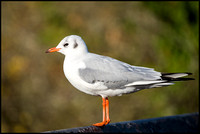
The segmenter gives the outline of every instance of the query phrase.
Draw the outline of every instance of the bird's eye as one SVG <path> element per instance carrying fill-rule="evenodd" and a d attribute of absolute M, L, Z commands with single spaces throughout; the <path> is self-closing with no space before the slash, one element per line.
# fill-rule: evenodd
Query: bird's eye
<path fill-rule="evenodd" d="M 64 46 L 65 47 L 69 45 L 68 43 L 65 43 Z"/>

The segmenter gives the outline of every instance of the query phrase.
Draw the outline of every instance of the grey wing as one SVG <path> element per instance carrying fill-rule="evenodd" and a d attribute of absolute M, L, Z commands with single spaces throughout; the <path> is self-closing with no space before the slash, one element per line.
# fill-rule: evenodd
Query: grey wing
<path fill-rule="evenodd" d="M 91 56 L 88 56 L 88 58 L 84 60 L 84 62 L 86 66 L 87 67 L 83 69 L 79 69 L 79 74 L 81 78 L 82 79 L 87 82 L 92 84 L 93 83 L 97 82 L 101 82 L 109 89 L 117 89 L 124 88 L 126 84 L 132 83 L 137 81 L 148 80 L 155 80 L 160 79 L 161 74 L 158 72 L 154 71 L 154 69 L 143 67 L 132 66 L 128 64 L 109 57 L 97 55 L 95 54 L 91 54 Z"/>

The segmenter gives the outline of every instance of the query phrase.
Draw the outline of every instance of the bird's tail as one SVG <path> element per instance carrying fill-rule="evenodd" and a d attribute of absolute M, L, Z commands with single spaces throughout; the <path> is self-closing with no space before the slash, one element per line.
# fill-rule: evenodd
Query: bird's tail
<path fill-rule="evenodd" d="M 167 80 L 168 82 L 177 81 L 181 81 L 194 80 L 194 78 L 182 78 L 182 77 L 190 75 L 192 75 L 192 73 L 184 72 L 186 73 L 162 73 L 161 77 L 163 81 L 164 80 Z"/>
<path fill-rule="evenodd" d="M 134 87 L 138 90 L 134 90 L 133 92 L 138 91 L 142 89 L 146 89 L 160 87 L 172 85 L 175 84 L 172 82 L 177 81 L 181 81 L 194 80 L 194 78 L 183 78 L 181 77 L 187 76 L 193 74 L 191 73 L 162 73 L 161 76 L 161 80 L 145 81 L 139 81 L 132 83 L 126 85 L 126 87 Z"/>
<path fill-rule="evenodd" d="M 190 75 L 192 75 L 192 73 L 184 72 L 186 73 L 161 73 L 161 77 L 164 82 L 153 84 L 155 85 L 151 85 L 151 88 L 158 87 L 167 86 L 175 84 L 172 82 L 177 81 L 181 81 L 194 80 L 194 78 L 182 78 L 182 77 Z"/>

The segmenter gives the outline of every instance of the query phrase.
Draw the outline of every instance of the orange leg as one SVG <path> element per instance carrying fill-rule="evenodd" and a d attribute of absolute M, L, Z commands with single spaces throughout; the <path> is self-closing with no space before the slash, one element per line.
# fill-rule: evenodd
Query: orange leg
<path fill-rule="evenodd" d="M 95 126 L 102 126 L 106 125 L 110 122 L 109 115 L 109 105 L 108 98 L 102 98 L 103 104 L 102 102 L 103 108 L 103 121 L 99 123 L 93 124 Z"/>
<path fill-rule="evenodd" d="M 105 125 L 109 124 L 110 120 L 111 121 L 109 117 L 109 102 L 107 97 L 106 100 L 106 124 Z"/>

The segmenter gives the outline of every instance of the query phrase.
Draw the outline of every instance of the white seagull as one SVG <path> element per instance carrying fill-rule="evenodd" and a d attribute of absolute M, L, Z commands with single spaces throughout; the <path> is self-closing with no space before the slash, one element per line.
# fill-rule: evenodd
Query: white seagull
<path fill-rule="evenodd" d="M 108 97 L 113 96 L 120 96 L 123 94 L 133 93 L 141 90 L 146 89 L 158 87 L 167 86 L 174 84 L 173 81 L 188 80 L 193 80 L 193 78 L 179 78 L 184 76 L 191 75 L 191 73 L 164 73 L 158 72 L 151 68 L 130 65 L 121 61 L 105 56 L 100 55 L 88 52 L 87 46 L 81 37 L 76 35 L 71 35 L 66 37 L 55 47 L 48 49 L 45 53 L 55 52 L 59 52 L 65 55 L 63 67 L 64 73 L 66 77 L 72 85 L 81 91 L 88 94 L 102 97 L 103 113 L 103 121 L 92 125 L 97 126 L 102 126 L 106 125 L 110 122 L 109 113 L 109 104 Z"/>

